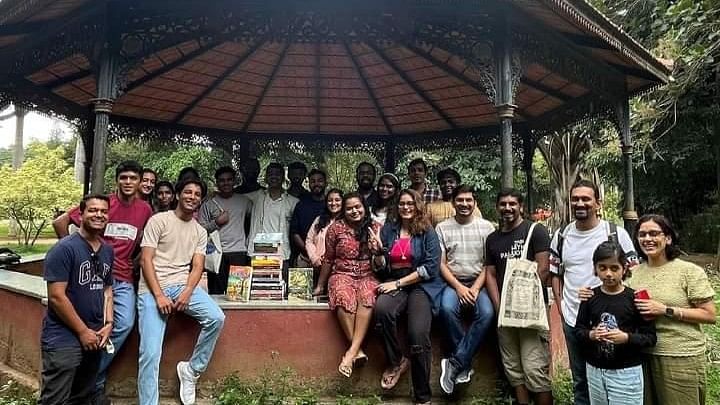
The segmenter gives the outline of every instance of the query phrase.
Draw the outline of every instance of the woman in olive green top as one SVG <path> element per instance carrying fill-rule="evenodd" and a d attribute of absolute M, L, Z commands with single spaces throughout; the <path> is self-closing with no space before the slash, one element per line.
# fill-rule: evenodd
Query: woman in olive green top
<path fill-rule="evenodd" d="M 636 299 L 636 305 L 644 316 L 656 319 L 657 345 L 649 351 L 648 361 L 645 365 L 645 404 L 672 405 L 680 404 L 685 405 L 705 404 L 706 377 L 705 340 L 700 324 L 713 324 L 716 320 L 713 289 L 703 269 L 696 265 L 677 258 L 680 254 L 677 244 L 678 238 L 668 219 L 659 215 L 644 215 L 639 221 L 635 231 L 637 252 L 646 261 L 633 270 L 632 277 L 626 280 L 626 284 L 637 291 L 646 290 L 651 299 Z"/>

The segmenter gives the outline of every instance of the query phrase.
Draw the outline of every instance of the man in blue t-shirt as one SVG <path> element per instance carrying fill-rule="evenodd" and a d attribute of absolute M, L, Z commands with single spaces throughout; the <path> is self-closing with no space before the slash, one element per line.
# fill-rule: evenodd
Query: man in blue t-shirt
<path fill-rule="evenodd" d="M 47 283 L 48 306 L 47 313 L 43 321 L 41 336 L 42 362 L 42 387 L 40 404 L 86 404 L 90 402 L 100 362 L 101 350 L 112 350 L 112 344 L 108 345 L 113 324 L 112 265 L 114 257 L 112 248 L 102 242 L 100 238 L 108 221 L 109 199 L 102 195 L 90 195 L 83 198 L 79 208 L 81 219 L 79 231 L 60 240 L 47 254 L 44 267 L 44 278 Z"/>

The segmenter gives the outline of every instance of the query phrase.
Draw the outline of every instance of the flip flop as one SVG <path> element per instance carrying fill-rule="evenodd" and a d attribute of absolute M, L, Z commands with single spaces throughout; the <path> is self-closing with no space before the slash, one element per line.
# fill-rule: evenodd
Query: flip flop
<path fill-rule="evenodd" d="M 381 383 L 381 387 L 386 390 L 392 389 L 396 386 L 399 381 L 400 377 L 406 372 L 409 367 L 409 360 L 405 357 L 403 357 L 399 365 L 390 369 L 386 369 L 382 376 Z"/>
<path fill-rule="evenodd" d="M 365 366 L 368 362 L 369 358 L 368 357 L 364 352 L 361 352 L 353 358 L 353 366 L 356 367 L 361 367 Z"/>
<path fill-rule="evenodd" d="M 342 375 L 348 378 L 350 378 L 353 372 L 353 363 L 352 361 L 348 362 L 347 363 L 346 358 L 347 357 L 343 356 L 340 363 L 338 367 L 338 372 Z"/>

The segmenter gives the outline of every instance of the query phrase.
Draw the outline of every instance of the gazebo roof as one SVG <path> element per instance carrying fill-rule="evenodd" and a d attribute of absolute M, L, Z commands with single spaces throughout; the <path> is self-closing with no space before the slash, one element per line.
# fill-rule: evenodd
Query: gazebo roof
<path fill-rule="evenodd" d="M 83 118 L 96 96 L 98 42 L 87 37 L 100 36 L 108 29 L 119 31 L 122 56 L 129 61 L 123 90 L 113 106 L 111 122 L 190 131 L 246 134 L 258 137 L 280 135 L 332 135 L 385 138 L 474 131 L 496 127 L 499 121 L 487 72 L 492 70 L 492 48 L 486 40 L 498 37 L 497 20 L 506 15 L 518 69 L 515 122 L 538 128 L 580 119 L 612 103 L 614 97 L 639 93 L 670 80 L 668 68 L 583 0 L 512 0 L 498 1 L 442 0 L 368 1 L 361 5 L 346 1 L 195 1 L 5 0 L 0 3 L 0 75 L 9 77 L 0 87 L 6 102 L 24 102 L 69 116 Z"/>

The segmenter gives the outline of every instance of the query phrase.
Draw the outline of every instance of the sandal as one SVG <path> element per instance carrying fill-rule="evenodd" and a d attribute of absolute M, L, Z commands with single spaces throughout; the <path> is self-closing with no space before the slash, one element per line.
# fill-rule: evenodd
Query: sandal
<path fill-rule="evenodd" d="M 392 389 L 396 386 L 399 381 L 400 377 L 406 372 L 409 367 L 409 360 L 405 357 L 403 357 L 399 365 L 385 370 L 383 373 L 381 381 L 381 387 L 386 390 Z"/>
<path fill-rule="evenodd" d="M 346 360 L 346 356 L 343 355 L 343 356 L 340 363 L 338 367 L 338 372 L 342 375 L 348 378 L 350 378 L 353 372 L 353 363 L 352 361 L 348 361 Z"/>
<path fill-rule="evenodd" d="M 369 358 L 368 358 L 367 354 L 362 351 L 360 351 L 353 359 L 353 366 L 356 367 L 361 367 L 365 366 L 368 362 Z"/>

